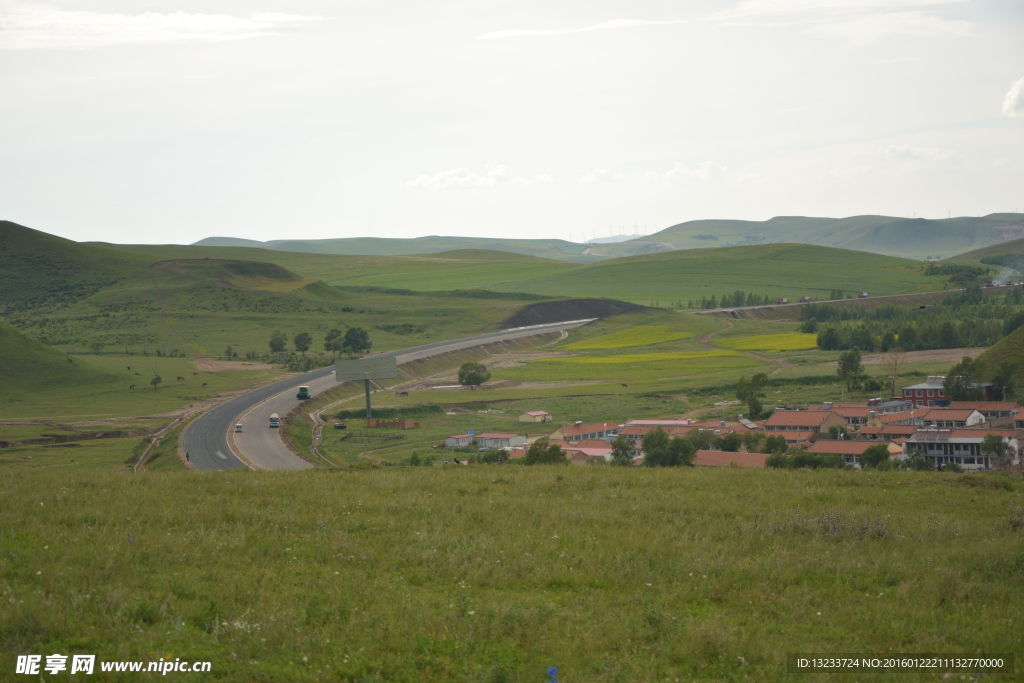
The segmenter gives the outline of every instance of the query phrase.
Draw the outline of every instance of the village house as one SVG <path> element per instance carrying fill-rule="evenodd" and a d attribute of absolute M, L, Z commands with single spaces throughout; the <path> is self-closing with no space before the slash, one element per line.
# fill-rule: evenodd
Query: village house
<path fill-rule="evenodd" d="M 475 444 L 481 448 L 496 449 L 507 449 L 520 446 L 525 446 L 527 443 L 527 436 L 507 433 L 483 433 L 475 436 Z"/>
<path fill-rule="evenodd" d="M 902 397 L 906 400 L 913 400 L 915 407 L 948 407 L 950 402 L 944 391 L 945 376 L 929 376 L 925 382 L 902 388 Z M 986 401 L 995 401 L 995 393 L 991 384 L 987 383 L 974 383 L 974 387 L 979 388 L 984 392 Z"/>
<path fill-rule="evenodd" d="M 860 428 L 855 434 L 855 438 L 863 440 L 874 441 L 886 441 L 903 443 L 901 441 L 914 436 L 918 427 L 914 425 L 879 425 L 877 426 L 865 426 Z"/>
<path fill-rule="evenodd" d="M 840 457 L 848 464 L 860 467 L 859 458 L 863 452 L 876 444 L 868 444 L 863 441 L 849 440 L 818 440 L 808 448 L 807 452 L 818 455 L 835 455 Z M 894 444 L 887 445 L 891 457 L 902 453 L 902 448 Z"/>
<path fill-rule="evenodd" d="M 830 426 L 846 426 L 846 419 L 838 414 L 831 411 L 813 411 L 809 410 L 791 411 L 782 411 L 776 410 L 764 423 L 764 430 L 766 434 L 773 435 L 777 432 L 808 432 L 814 434 L 827 433 Z"/>
<path fill-rule="evenodd" d="M 975 410 L 979 412 L 989 421 L 998 419 L 1013 418 L 1020 414 L 1022 406 L 1014 402 L 1002 401 L 987 402 L 983 401 L 954 401 L 949 404 L 949 409 L 960 410 Z"/>
<path fill-rule="evenodd" d="M 704 450 L 697 450 L 693 460 L 693 465 L 700 466 L 727 467 L 731 466 L 744 467 L 757 467 L 764 468 L 768 454 L 760 453 L 750 453 Z"/>
<path fill-rule="evenodd" d="M 474 434 L 468 434 L 457 435 L 446 438 L 445 442 L 445 446 L 459 448 L 468 446 L 472 444 L 474 439 Z"/>
<path fill-rule="evenodd" d="M 564 428 L 555 431 L 548 437 L 552 440 L 563 440 L 573 443 L 583 440 L 594 440 L 613 441 L 617 436 L 619 429 L 619 424 L 607 422 L 585 425 L 577 420 L 572 427 Z"/>
<path fill-rule="evenodd" d="M 985 423 L 985 416 L 977 410 L 971 409 L 958 410 L 949 408 L 937 408 L 928 411 L 922 418 L 922 426 L 944 428 L 961 428 L 978 426 Z"/>
<path fill-rule="evenodd" d="M 916 450 L 936 465 L 956 463 L 966 469 L 991 469 L 994 464 L 991 457 L 981 453 L 981 444 L 987 434 L 996 434 L 1002 437 L 1012 450 L 1012 464 L 1019 462 L 1020 445 L 1017 437 L 1018 433 L 1012 430 L 989 429 L 947 429 L 929 428 L 919 430 L 903 444 L 904 455 L 908 456 Z"/>
<path fill-rule="evenodd" d="M 944 376 L 929 376 L 925 382 L 901 388 L 904 399 L 913 401 L 916 407 L 945 406 L 949 403 L 944 394 Z"/>
<path fill-rule="evenodd" d="M 550 423 L 552 419 L 551 415 L 544 411 L 529 411 L 519 416 L 518 421 L 521 423 Z"/>

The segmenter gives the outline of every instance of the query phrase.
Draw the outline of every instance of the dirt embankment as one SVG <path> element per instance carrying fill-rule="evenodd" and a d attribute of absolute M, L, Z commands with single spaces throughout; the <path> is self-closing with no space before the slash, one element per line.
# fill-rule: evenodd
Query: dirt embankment
<path fill-rule="evenodd" d="M 502 326 L 506 328 L 520 327 L 593 318 L 600 318 L 643 308 L 639 305 L 621 301 L 606 299 L 571 299 L 569 300 L 542 302 L 531 304 L 503 322 Z"/>

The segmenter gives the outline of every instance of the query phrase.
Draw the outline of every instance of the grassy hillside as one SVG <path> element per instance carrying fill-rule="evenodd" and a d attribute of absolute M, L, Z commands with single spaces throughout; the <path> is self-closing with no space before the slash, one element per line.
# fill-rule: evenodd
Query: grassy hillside
<path fill-rule="evenodd" d="M 73 388 L 85 385 L 93 386 L 123 379 L 123 375 L 110 372 L 83 359 L 74 359 L 26 335 L 7 325 L 0 323 L 0 366 L 3 370 L 3 379 L 0 383 L 0 406 L 14 397 L 31 395 L 34 391 L 47 390 L 58 387 Z"/>
<path fill-rule="evenodd" d="M 987 380 L 994 376 L 1005 363 L 1016 367 L 1014 375 L 1014 386 L 1016 390 L 1016 396 L 1020 399 L 1024 399 L 1024 327 L 1021 327 L 992 346 L 979 356 L 977 360 L 982 370 L 982 378 Z M 1000 387 L 997 391 L 1001 391 Z"/>
<path fill-rule="evenodd" d="M 606 297 L 648 305 L 656 301 L 665 304 L 740 290 L 789 298 L 807 295 L 825 299 L 832 289 L 875 294 L 896 294 L 945 289 L 944 279 L 921 276 L 922 263 L 875 254 L 807 245 L 771 245 L 662 252 L 582 264 L 478 250 L 464 250 L 428 255 L 392 256 L 335 256 L 263 251 L 263 257 L 310 279 L 345 287 L 371 286 L 436 292 L 459 289 L 486 289 L 560 297 Z M 232 247 L 159 247 L 135 245 L 129 248 L 170 257 L 236 257 L 244 255 Z"/>
<path fill-rule="evenodd" d="M 64 352 L 120 353 L 142 356 L 223 356 L 229 344 L 239 353 L 267 353 L 270 333 L 281 329 L 291 340 L 297 332 L 311 332 L 315 351 L 322 349 L 324 335 L 333 328 L 361 327 L 369 331 L 374 351 L 407 347 L 436 340 L 461 337 L 492 329 L 534 298 L 504 293 L 488 296 L 417 295 L 397 285 L 409 283 L 427 290 L 471 289 L 574 267 L 568 263 L 500 252 L 466 251 L 435 257 L 377 257 L 317 255 L 243 248 L 177 247 L 116 248 L 95 244 L 80 244 L 12 224 L 5 224 L 3 246 L 5 297 L 0 302 L 0 321 Z M 317 274 L 332 275 L 348 292 L 322 283 Z M 282 257 L 280 262 L 255 261 L 253 257 Z M 306 271 L 295 273 L 288 266 L 296 262 Z"/>
<path fill-rule="evenodd" d="M 0 316 L 10 315 L 17 311 L 30 312 L 45 307 L 64 307 L 72 305 L 146 267 L 153 260 L 142 255 L 127 253 L 98 245 L 82 244 L 51 235 L 7 221 L 0 221 L 0 295 Z"/>
<path fill-rule="evenodd" d="M 974 250 L 955 256 L 951 261 L 968 264 L 988 266 L 996 269 L 1009 268 L 1019 273 L 1024 273 L 1024 238 L 996 245 Z"/>
<path fill-rule="evenodd" d="M 912 258 L 947 257 L 958 253 L 1024 237 L 1024 214 L 1008 213 L 977 217 L 963 217 L 937 220 L 900 218 L 884 216 L 860 216 L 836 219 L 792 216 L 775 217 L 767 221 L 703 220 L 686 222 L 629 242 L 597 247 L 593 250 L 600 255 L 632 255 L 652 250 L 687 249 L 787 242 L 796 242 Z"/>
<path fill-rule="evenodd" d="M 194 246 L 243 247 L 323 254 L 366 255 L 402 255 L 436 253 L 457 250 L 493 250 L 554 259 L 581 262 L 590 262 L 597 259 L 584 255 L 585 245 L 554 239 L 509 239 L 443 236 L 429 236 L 411 239 L 365 237 L 316 240 L 273 240 L 265 242 L 235 238 L 215 237 L 208 238 L 195 242 Z"/>
<path fill-rule="evenodd" d="M 833 288 L 853 292 L 865 291 L 875 295 L 905 293 L 943 288 L 943 279 L 921 275 L 922 264 L 904 259 L 817 246 L 780 244 L 757 246 L 678 251 L 622 258 L 579 267 L 564 272 L 501 286 L 524 292 L 539 292 L 559 296 L 592 296 L 613 298 L 644 304 L 658 302 L 664 305 L 738 290 L 791 298 L 804 295 L 825 299 Z"/>

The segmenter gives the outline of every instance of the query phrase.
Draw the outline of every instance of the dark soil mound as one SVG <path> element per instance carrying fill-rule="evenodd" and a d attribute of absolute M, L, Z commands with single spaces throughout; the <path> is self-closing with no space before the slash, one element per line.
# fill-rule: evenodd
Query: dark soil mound
<path fill-rule="evenodd" d="M 502 324 L 506 328 L 511 328 L 592 318 L 601 318 L 642 308 L 642 306 L 626 302 L 607 299 L 572 299 L 568 300 L 542 302 L 526 306 Z"/>

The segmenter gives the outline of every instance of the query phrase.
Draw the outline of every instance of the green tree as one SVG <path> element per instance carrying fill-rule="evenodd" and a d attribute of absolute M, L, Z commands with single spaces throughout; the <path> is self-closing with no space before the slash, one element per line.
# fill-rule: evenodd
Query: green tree
<path fill-rule="evenodd" d="M 557 444 L 552 444 L 545 438 L 537 440 L 531 445 L 523 459 L 524 465 L 547 464 L 569 464 L 561 447 Z"/>
<path fill-rule="evenodd" d="M 784 468 L 788 467 L 788 456 L 783 452 L 776 453 L 773 453 L 768 456 L 765 461 L 765 466 L 771 468 Z"/>
<path fill-rule="evenodd" d="M 834 425 L 829 427 L 829 438 L 833 440 L 847 440 L 850 438 L 850 434 L 845 426 Z"/>
<path fill-rule="evenodd" d="M 980 447 L 981 453 L 993 459 L 995 467 L 1002 468 L 1006 468 L 1011 464 L 1012 450 L 1009 444 L 999 435 L 990 433 L 985 436 Z"/>
<path fill-rule="evenodd" d="M 716 445 L 720 450 L 728 452 L 738 452 L 740 447 L 742 444 L 742 436 L 736 432 L 732 432 L 715 440 Z"/>
<path fill-rule="evenodd" d="M 611 464 L 618 466 L 631 466 L 636 456 L 636 449 L 633 440 L 623 435 L 619 435 L 612 443 Z"/>
<path fill-rule="evenodd" d="M 757 373 L 748 380 L 745 375 L 741 376 L 737 382 L 736 395 L 738 399 L 746 403 L 748 407 L 748 418 L 752 420 L 756 420 L 762 411 L 763 406 L 760 400 L 766 396 L 765 389 L 768 383 L 768 376 L 764 373 Z"/>
<path fill-rule="evenodd" d="M 690 464 L 697 449 L 690 440 L 679 437 L 670 438 L 668 434 L 659 427 L 647 434 L 642 441 L 644 456 L 644 465 L 650 467 L 676 467 Z"/>
<path fill-rule="evenodd" d="M 232 345 L 228 345 L 225 350 L 225 357 L 229 360 L 237 355 Z"/>
<path fill-rule="evenodd" d="M 305 351 L 309 349 L 312 343 L 312 336 L 307 332 L 299 332 L 293 339 L 294 348 L 303 355 L 305 355 Z"/>
<path fill-rule="evenodd" d="M 840 354 L 838 364 L 837 374 L 844 380 L 848 391 L 852 390 L 858 383 L 863 373 L 863 366 L 861 360 L 861 352 L 856 346 Z"/>
<path fill-rule="evenodd" d="M 771 454 L 784 454 L 788 449 L 788 445 L 784 437 L 780 435 L 771 435 L 766 438 L 764 444 L 764 452 Z"/>
<path fill-rule="evenodd" d="M 890 455 L 886 444 L 876 444 L 869 447 L 859 456 L 858 461 L 862 468 L 872 468 L 878 466 L 880 463 L 889 461 Z"/>
<path fill-rule="evenodd" d="M 280 353 L 285 350 L 287 343 L 287 337 L 283 331 L 278 330 L 272 333 L 269 343 L 269 347 L 272 353 Z"/>
<path fill-rule="evenodd" d="M 420 466 L 421 462 L 420 457 L 417 451 L 413 451 L 409 459 L 409 466 Z"/>
<path fill-rule="evenodd" d="M 955 365 L 949 370 L 944 383 L 945 395 L 951 401 L 978 401 L 984 399 L 984 393 L 977 381 L 978 368 L 976 362 L 968 356 L 964 356 L 961 362 Z"/>
<path fill-rule="evenodd" d="M 154 373 L 153 377 L 149 382 L 153 387 L 155 392 L 159 386 L 162 382 L 162 377 L 158 374 Z"/>
<path fill-rule="evenodd" d="M 324 346 L 325 351 L 334 353 L 340 349 L 340 345 L 336 345 L 336 342 L 341 338 L 342 334 L 340 330 L 333 328 L 325 335 Z"/>
<path fill-rule="evenodd" d="M 491 374 L 483 364 L 471 361 L 464 364 L 460 367 L 458 374 L 459 385 L 468 386 L 472 389 L 490 380 Z"/>
<path fill-rule="evenodd" d="M 1014 378 L 1017 372 L 1017 365 L 1009 360 L 1000 364 L 999 368 L 992 378 L 991 382 L 995 391 L 997 396 L 1001 398 L 1005 401 L 1014 396 L 1016 391 Z"/>
<path fill-rule="evenodd" d="M 343 344 L 341 349 L 354 353 L 359 353 L 368 352 L 372 346 L 368 333 L 360 327 L 351 328 L 346 331 Z"/>

